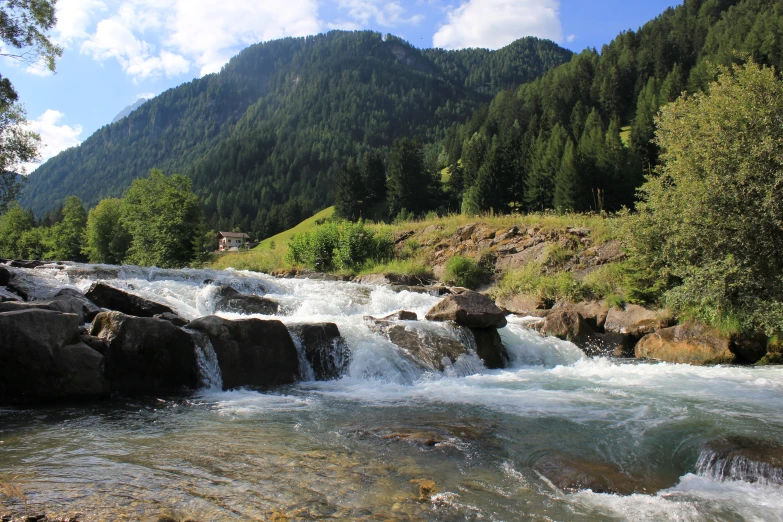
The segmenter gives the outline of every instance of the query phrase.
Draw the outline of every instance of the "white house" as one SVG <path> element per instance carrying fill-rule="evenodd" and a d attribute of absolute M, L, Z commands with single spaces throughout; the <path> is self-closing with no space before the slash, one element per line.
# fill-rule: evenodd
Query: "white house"
<path fill-rule="evenodd" d="M 242 232 L 219 232 L 219 251 L 227 251 L 233 248 L 238 249 L 236 250 L 243 248 L 249 240 L 250 236 Z"/>

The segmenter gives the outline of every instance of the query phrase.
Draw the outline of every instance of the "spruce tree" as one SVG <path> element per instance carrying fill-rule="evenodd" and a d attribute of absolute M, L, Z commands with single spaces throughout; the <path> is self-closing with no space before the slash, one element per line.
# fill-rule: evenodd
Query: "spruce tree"
<path fill-rule="evenodd" d="M 569 137 L 567 140 L 560 167 L 555 178 L 554 207 L 560 212 L 575 211 L 579 211 L 583 210 L 583 195 L 586 188 L 583 181 L 580 177 L 580 167 L 576 149 L 573 140 Z"/>
<path fill-rule="evenodd" d="M 383 207 L 386 201 L 386 169 L 380 154 L 376 151 L 365 153 L 360 167 L 362 184 L 364 189 L 364 195 L 361 207 L 361 212 L 363 217 L 378 220 L 383 218 Z"/>
<path fill-rule="evenodd" d="M 535 212 L 553 208 L 555 178 L 560 168 L 568 134 L 564 127 L 557 123 L 548 136 L 542 131 L 536 142 L 536 148 L 531 160 L 531 169 L 526 181 L 526 193 L 525 200 L 528 207 Z"/>
<path fill-rule="evenodd" d="M 420 215 L 435 208 L 438 188 L 431 173 L 425 168 L 424 157 L 421 145 L 418 141 L 407 138 L 402 138 L 394 142 L 389 155 L 388 166 L 387 199 L 390 217 L 395 217 L 404 209 L 415 214 Z"/>
<path fill-rule="evenodd" d="M 349 158 L 349 160 L 341 165 L 338 169 L 335 179 L 335 214 L 341 218 L 356 221 L 361 217 L 362 205 L 365 190 L 360 170 L 354 158 Z"/>

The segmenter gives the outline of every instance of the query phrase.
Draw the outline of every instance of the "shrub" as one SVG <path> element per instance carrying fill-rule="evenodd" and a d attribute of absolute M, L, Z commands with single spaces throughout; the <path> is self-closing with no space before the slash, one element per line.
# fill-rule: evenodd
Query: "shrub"
<path fill-rule="evenodd" d="M 447 281 L 461 287 L 474 288 L 480 284 L 486 278 L 486 272 L 482 270 L 474 260 L 460 256 L 454 256 L 447 261 L 444 276 Z"/>
<path fill-rule="evenodd" d="M 329 222 L 293 236 L 289 243 L 287 259 L 291 263 L 304 265 L 311 269 L 326 272 L 336 270 L 356 270 L 368 262 L 380 262 L 390 259 L 393 253 L 393 239 L 390 233 L 385 231 L 377 232 L 366 226 L 361 220 L 355 223 L 344 221 L 338 223 Z"/>

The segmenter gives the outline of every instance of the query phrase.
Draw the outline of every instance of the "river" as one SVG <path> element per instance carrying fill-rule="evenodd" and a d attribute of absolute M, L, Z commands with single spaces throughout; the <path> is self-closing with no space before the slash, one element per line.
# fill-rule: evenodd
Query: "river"
<path fill-rule="evenodd" d="M 71 266 L 65 270 L 35 269 L 37 296 L 66 283 L 85 290 L 97 279 L 169 305 L 190 320 L 214 312 L 215 281 L 248 293 L 264 292 L 282 304 L 282 322 L 336 322 L 352 353 L 343 378 L 327 382 L 308 381 L 266 392 L 204 388 L 192 394 L 144 398 L 114 398 L 96 404 L 0 410 L 0 478 L 22 486 L 33 510 L 61 513 L 80 511 L 86 520 L 143 520 L 166 513 L 178 520 L 266 520 L 278 513 L 299 520 L 346 519 L 371 520 L 728 520 L 783 521 L 783 487 L 771 481 L 722 480 L 705 462 L 704 444 L 717 438 L 742 436 L 780 443 L 783 439 L 783 367 L 700 367 L 587 357 L 573 344 L 539 335 L 514 316 L 501 334 L 513 361 L 511 369 L 487 371 L 476 356 L 464 357 L 443 373 L 426 372 L 368 327 L 362 316 L 380 316 L 402 309 L 417 312 L 421 319 L 439 297 L 354 283 L 275 278 L 251 272 Z M 608 464 L 648 492 L 624 496 L 586 491 L 564 494 L 533 468 L 540 458 L 554 455 Z M 427 481 L 434 482 L 433 494 L 418 498 Z"/>

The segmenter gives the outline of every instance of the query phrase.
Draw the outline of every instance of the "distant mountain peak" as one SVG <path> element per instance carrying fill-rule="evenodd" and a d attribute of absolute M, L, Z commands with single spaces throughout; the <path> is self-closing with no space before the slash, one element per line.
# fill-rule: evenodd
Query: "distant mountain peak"
<path fill-rule="evenodd" d="M 135 103 L 126 107 L 119 113 L 114 117 L 111 123 L 115 123 L 120 120 L 128 116 L 146 102 L 148 101 L 148 98 L 139 98 Z"/>

